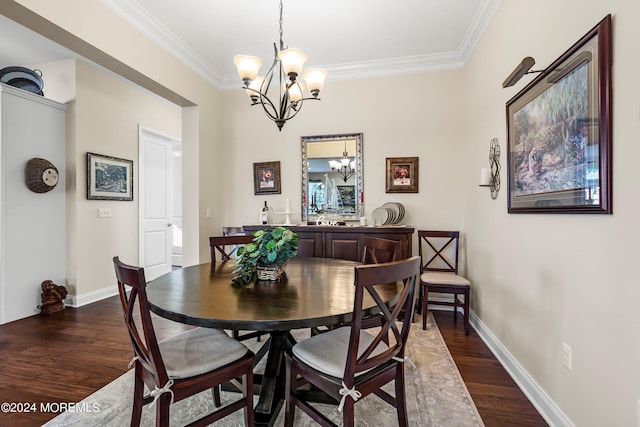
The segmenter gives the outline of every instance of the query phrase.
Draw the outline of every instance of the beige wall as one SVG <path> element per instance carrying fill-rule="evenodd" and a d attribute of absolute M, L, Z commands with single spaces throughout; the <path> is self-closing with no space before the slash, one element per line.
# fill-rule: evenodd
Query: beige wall
<path fill-rule="evenodd" d="M 255 224 L 264 201 L 280 210 L 284 210 L 285 199 L 290 198 L 298 213 L 292 220 L 300 220 L 301 162 L 300 136 L 307 136 L 344 133 L 363 133 L 364 190 L 366 214 L 386 202 L 397 201 L 404 204 L 407 211 L 404 222 L 415 226 L 458 227 L 462 224 L 462 170 L 460 166 L 463 128 L 460 124 L 461 105 L 456 101 L 464 95 L 460 88 L 461 71 L 451 71 L 364 80 L 332 81 L 327 84 L 319 102 L 307 102 L 297 117 L 286 124 L 280 133 L 274 123 L 268 120 L 260 106 L 250 107 L 247 96 L 241 90 L 224 92 L 225 102 L 229 106 L 225 140 L 231 141 L 226 150 L 225 175 L 234 178 L 227 181 L 230 188 L 223 218 L 225 225 Z M 386 157 L 407 157 L 418 156 L 420 172 L 419 194 L 385 194 L 385 179 Z M 253 162 L 281 161 L 282 194 L 255 196 L 253 188 Z"/>
<path fill-rule="evenodd" d="M 116 255 L 135 265 L 138 261 L 138 248 L 139 152 L 138 139 L 139 125 L 167 135 L 180 137 L 182 118 L 181 108 L 159 97 L 82 62 L 77 62 L 76 73 L 75 128 L 73 132 L 75 139 L 74 168 L 72 181 L 75 185 L 71 192 L 74 202 L 69 203 L 76 216 L 74 246 L 78 249 L 73 257 L 68 273 L 69 284 L 75 295 L 81 295 L 114 285 L 112 257 Z M 134 160 L 134 200 L 130 202 L 91 200 L 86 199 L 86 152 Z M 111 208 L 112 218 L 98 218 L 98 208 Z"/>
<path fill-rule="evenodd" d="M 279 132 L 258 107 L 250 107 L 243 91 L 219 92 L 126 25 L 97 1 L 69 0 L 65 9 L 44 0 L 22 0 L 1 5 L 24 5 L 126 65 L 110 64 L 135 81 L 133 70 L 151 78 L 140 83 L 186 107 L 182 111 L 182 139 L 191 143 L 185 153 L 185 186 L 198 194 L 187 198 L 185 216 L 191 215 L 193 228 L 185 231 L 198 240 L 195 257 L 204 262 L 209 258 L 205 239 L 222 225 L 254 223 L 263 200 L 281 208 L 288 197 L 296 205 L 300 200 L 300 136 L 353 132 L 364 133 L 364 188 L 367 213 L 386 201 L 401 201 L 407 208 L 406 222 L 418 228 L 460 228 L 466 236 L 466 271 L 473 283 L 474 322 L 485 338 L 493 341 L 516 369 L 520 370 L 543 410 L 557 411 L 550 415 L 555 423 L 584 426 L 638 426 L 638 401 L 640 397 L 640 372 L 633 363 L 640 359 L 635 300 L 640 299 L 640 288 L 630 269 L 640 251 L 636 166 L 640 153 L 637 137 L 640 125 L 637 44 L 640 34 L 640 3 L 628 0 L 581 0 L 524 2 L 504 1 L 464 70 L 351 81 L 328 81 L 320 103 L 307 102 L 301 114 Z M 531 55 L 544 68 L 608 13 L 613 13 L 614 35 L 613 100 L 614 104 L 613 215 L 510 215 L 506 213 L 506 145 L 505 104 L 531 77 L 510 89 L 501 89 L 501 82 L 524 56 Z M 385 194 L 384 189 L 385 157 L 419 156 L 420 160 L 420 194 Z M 487 188 L 477 187 L 480 167 L 486 167 L 490 138 L 498 138 L 502 148 L 502 189 L 497 200 L 490 199 Z M 253 196 L 252 163 L 279 160 L 282 167 L 282 195 Z M 96 111 L 75 141 L 93 146 L 86 138 L 101 130 L 112 137 L 94 148 L 101 153 L 125 130 L 105 130 Z M 78 272 L 78 278 L 111 283 L 112 270 L 95 262 L 106 253 L 82 259 L 97 269 L 94 273 Z M 88 230 L 98 220 L 92 209 L 78 199 L 78 230 Z M 34 22 L 53 38 L 57 32 L 20 8 L 5 11 L 24 25 Z M 81 99 L 107 96 L 88 84 L 69 107 L 77 110 L 78 120 L 91 112 L 91 107 L 79 112 Z M 71 252 L 94 251 L 95 239 L 73 239 Z M 563 368 L 561 346 L 564 341 L 573 348 L 573 371 Z M 95 60 L 108 67 L 109 61 L 89 49 Z M 81 152 L 89 147 L 76 147 L 76 162 L 81 162 Z M 212 209 L 212 218 L 204 218 L 205 208 Z M 74 167 L 83 174 L 81 163 Z M 81 131 L 76 123 L 71 131 Z"/>
<path fill-rule="evenodd" d="M 640 288 L 632 269 L 640 252 L 640 234 L 636 219 L 640 203 L 637 187 L 637 160 L 640 156 L 640 123 L 637 42 L 640 37 L 640 3 L 626 0 L 608 1 L 562 1 L 543 0 L 530 4 L 505 0 L 464 70 L 465 129 L 462 148 L 466 155 L 461 167 L 466 171 L 464 190 L 464 229 L 467 236 L 468 271 L 474 285 L 472 309 L 482 322 L 573 423 L 579 426 L 639 426 L 640 371 L 634 367 L 640 357 L 637 310 Z M 547 66 L 609 13 L 613 16 L 613 215 L 568 215 L 506 214 L 507 191 L 505 103 L 534 77 L 527 76 L 513 88 L 501 89 L 501 83 L 524 56 L 534 56 L 537 70 Z M 497 200 L 491 200 L 487 189 L 478 189 L 476 185 L 479 168 L 487 166 L 489 140 L 498 137 L 502 150 L 502 187 Z M 572 346 L 573 370 L 569 371 L 562 366 L 562 342 Z"/>
<path fill-rule="evenodd" d="M 209 252 L 206 236 L 220 230 L 220 217 L 222 192 L 220 184 L 222 175 L 218 166 L 222 121 L 220 110 L 220 93 L 217 88 L 162 49 L 141 33 L 132 27 L 97 0 L 66 0 L 63 8 L 57 3 L 44 0 L 9 0 L 0 3 L 0 12 L 9 18 L 79 53 L 103 67 L 183 107 L 183 122 L 181 139 L 183 143 L 183 161 L 190 165 L 183 175 L 183 195 L 184 235 L 183 262 L 188 265 L 207 260 Z M 212 218 L 204 219 L 205 210 L 201 206 L 212 208 Z"/>

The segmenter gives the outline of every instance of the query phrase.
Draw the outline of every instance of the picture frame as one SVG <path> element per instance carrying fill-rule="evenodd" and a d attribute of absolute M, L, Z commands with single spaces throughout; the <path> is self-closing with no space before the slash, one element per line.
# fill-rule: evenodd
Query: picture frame
<path fill-rule="evenodd" d="M 103 200 L 132 201 L 134 192 L 133 189 L 133 161 L 129 160 L 105 155 L 87 152 L 87 200 Z"/>
<path fill-rule="evenodd" d="M 612 54 L 611 17 L 609 14 L 506 104 L 507 126 L 508 213 L 589 213 L 612 214 L 612 155 L 611 74 Z"/>
<path fill-rule="evenodd" d="M 271 162 L 253 163 L 254 171 L 254 195 L 269 194 L 281 194 L 280 165 L 280 161 L 275 161 Z"/>
<path fill-rule="evenodd" d="M 386 158 L 386 193 L 419 193 L 419 161 L 418 157 L 399 157 L 397 158 Z"/>
<path fill-rule="evenodd" d="M 344 212 L 355 213 L 356 211 L 356 204 L 357 206 L 355 191 L 355 185 L 336 185 L 341 198 Z"/>

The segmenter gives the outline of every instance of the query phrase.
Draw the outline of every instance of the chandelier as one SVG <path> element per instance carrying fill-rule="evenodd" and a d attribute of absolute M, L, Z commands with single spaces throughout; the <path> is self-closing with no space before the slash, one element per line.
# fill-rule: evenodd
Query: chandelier
<path fill-rule="evenodd" d="M 255 56 L 237 55 L 233 59 L 244 85 L 243 87 L 251 100 L 251 105 L 261 105 L 269 118 L 275 122 L 280 132 L 285 122 L 297 115 L 305 100 L 319 100 L 318 95 L 323 86 L 327 71 L 323 69 L 308 69 L 301 75 L 311 96 L 304 96 L 305 85 L 298 79 L 307 56 L 300 50 L 296 48 L 285 49 L 282 38 L 283 14 L 282 0 L 280 0 L 279 41 L 279 49 L 274 42 L 274 61 L 264 78 L 257 75 L 262 63 L 261 59 Z M 272 102 L 276 95 L 278 100 Z"/>
<path fill-rule="evenodd" d="M 338 173 L 345 183 L 352 177 L 355 172 L 355 160 L 350 161 L 346 147 L 346 140 L 345 143 L 345 148 L 343 153 L 343 157 L 339 160 L 329 160 L 328 162 L 331 168 L 334 172 Z"/>

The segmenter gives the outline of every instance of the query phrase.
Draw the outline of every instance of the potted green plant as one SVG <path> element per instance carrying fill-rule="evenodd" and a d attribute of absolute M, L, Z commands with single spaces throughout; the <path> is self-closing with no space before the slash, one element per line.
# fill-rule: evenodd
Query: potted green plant
<path fill-rule="evenodd" d="M 278 280 L 285 270 L 287 261 L 297 254 L 299 235 L 285 227 L 278 226 L 269 229 L 259 230 L 253 233 L 254 238 L 252 243 L 246 245 L 238 248 L 237 253 L 238 257 L 236 261 L 234 272 L 234 280 L 246 283 L 252 282 L 256 279 L 261 280 Z"/>

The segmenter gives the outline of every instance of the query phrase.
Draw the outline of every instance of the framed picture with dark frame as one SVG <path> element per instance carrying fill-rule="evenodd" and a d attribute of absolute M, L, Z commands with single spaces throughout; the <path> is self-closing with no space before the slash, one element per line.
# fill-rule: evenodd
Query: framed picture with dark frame
<path fill-rule="evenodd" d="M 280 161 L 275 161 L 271 162 L 254 163 L 254 195 L 267 194 L 281 194 L 280 165 Z"/>
<path fill-rule="evenodd" d="M 612 156 L 611 73 L 612 55 L 611 16 L 609 14 L 506 104 L 507 126 L 508 213 L 589 213 L 612 214 Z"/>
<path fill-rule="evenodd" d="M 402 157 L 398 158 L 386 158 L 386 193 L 418 193 L 418 180 L 419 174 L 418 161 L 418 157 Z"/>
<path fill-rule="evenodd" d="M 99 154 L 87 152 L 87 199 L 92 200 L 106 200 L 129 201 L 133 201 L 133 161 Z"/>

